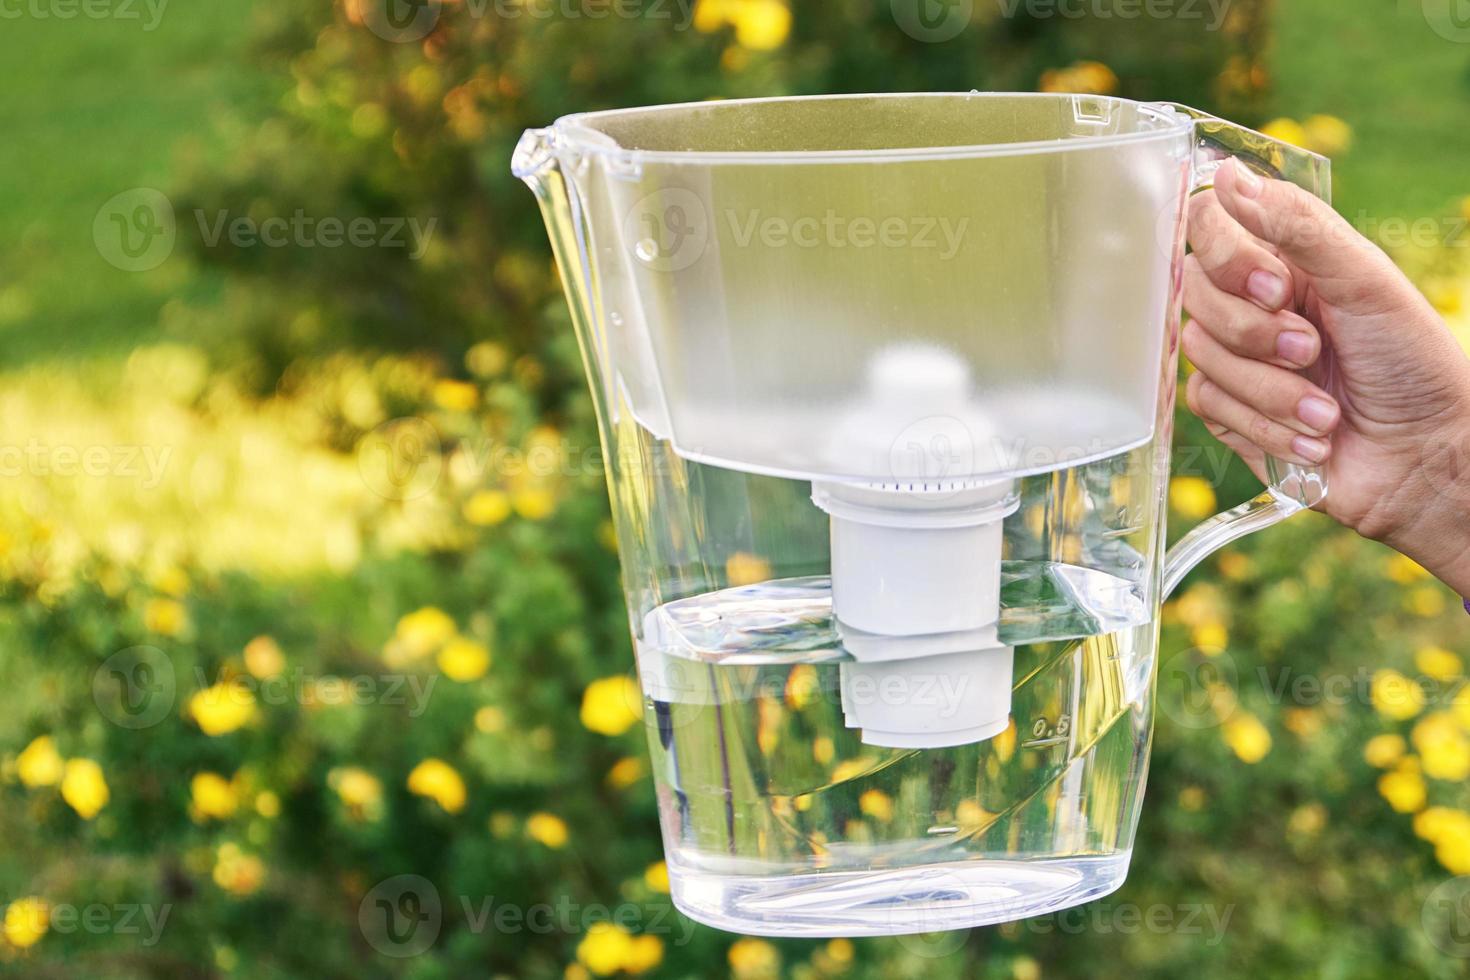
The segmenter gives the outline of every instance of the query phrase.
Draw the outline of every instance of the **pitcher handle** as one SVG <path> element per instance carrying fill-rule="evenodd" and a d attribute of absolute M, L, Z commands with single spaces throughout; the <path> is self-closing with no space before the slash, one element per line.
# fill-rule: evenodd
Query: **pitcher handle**
<path fill-rule="evenodd" d="M 1162 586 L 1164 596 L 1168 596 L 1194 567 L 1211 553 L 1246 535 L 1273 525 L 1301 511 L 1318 505 L 1328 494 L 1327 479 L 1321 467 L 1284 462 L 1268 455 L 1265 462 L 1269 484 L 1263 493 L 1240 506 L 1209 519 L 1184 536 L 1166 555 Z M 1192 108 L 1174 103 L 1163 103 L 1165 107 L 1194 119 L 1193 194 L 1213 187 L 1214 176 L 1225 160 L 1234 158 L 1267 177 L 1288 180 L 1330 203 L 1330 162 L 1327 158 Z"/>

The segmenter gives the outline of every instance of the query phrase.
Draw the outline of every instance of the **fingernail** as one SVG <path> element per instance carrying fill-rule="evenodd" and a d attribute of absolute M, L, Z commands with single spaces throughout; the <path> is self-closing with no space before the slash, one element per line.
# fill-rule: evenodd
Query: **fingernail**
<path fill-rule="evenodd" d="M 1277 354 L 1283 360 L 1298 367 L 1306 367 L 1311 364 L 1315 353 L 1315 345 L 1312 338 L 1304 333 L 1292 331 L 1279 334 L 1277 342 Z"/>
<path fill-rule="evenodd" d="M 1255 270 L 1248 276 L 1246 284 L 1248 294 L 1257 302 L 1273 311 L 1281 309 L 1285 305 L 1287 297 L 1287 284 L 1279 275 L 1263 270 Z"/>
<path fill-rule="evenodd" d="M 1247 198 L 1256 198 L 1263 188 L 1263 181 L 1247 166 L 1237 160 L 1232 162 L 1237 175 L 1236 188 L 1241 195 Z"/>
<path fill-rule="evenodd" d="M 1331 429 L 1338 419 L 1338 411 L 1336 405 L 1330 401 L 1316 396 L 1309 396 L 1300 401 L 1297 412 L 1299 419 L 1313 429 L 1319 431 L 1327 431 Z"/>
<path fill-rule="evenodd" d="M 1301 436 L 1297 436 L 1292 442 L 1292 450 L 1302 458 L 1313 463 L 1320 463 L 1326 459 L 1330 451 L 1330 445 L 1323 440 Z"/>

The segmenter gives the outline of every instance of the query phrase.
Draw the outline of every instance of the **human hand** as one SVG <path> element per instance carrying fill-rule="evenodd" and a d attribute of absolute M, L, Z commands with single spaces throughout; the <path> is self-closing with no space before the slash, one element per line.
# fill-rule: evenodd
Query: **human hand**
<path fill-rule="evenodd" d="M 1470 470 L 1461 461 L 1470 458 L 1470 362 L 1438 315 L 1389 258 L 1321 200 L 1288 182 L 1264 179 L 1233 160 L 1219 170 L 1214 189 L 1197 194 L 1190 201 L 1188 237 L 1192 249 L 1184 268 L 1184 307 L 1191 317 L 1182 334 L 1182 350 L 1197 369 L 1186 386 L 1186 402 L 1215 436 L 1240 455 L 1264 481 L 1264 456 L 1325 467 L 1330 491 L 1322 509 L 1341 523 L 1412 557 L 1462 594 L 1470 595 Z"/>

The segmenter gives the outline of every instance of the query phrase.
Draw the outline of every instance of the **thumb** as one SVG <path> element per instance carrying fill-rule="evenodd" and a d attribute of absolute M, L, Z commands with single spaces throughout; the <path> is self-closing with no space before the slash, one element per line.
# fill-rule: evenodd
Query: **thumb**
<path fill-rule="evenodd" d="M 1396 271 L 1390 259 L 1326 202 L 1290 182 L 1261 177 L 1236 160 L 1230 160 L 1216 175 L 1215 194 L 1225 210 L 1254 236 L 1277 247 L 1281 255 L 1314 280 L 1319 292 L 1331 294 L 1333 282 L 1356 285 L 1355 293 L 1360 292 L 1365 280 Z"/>

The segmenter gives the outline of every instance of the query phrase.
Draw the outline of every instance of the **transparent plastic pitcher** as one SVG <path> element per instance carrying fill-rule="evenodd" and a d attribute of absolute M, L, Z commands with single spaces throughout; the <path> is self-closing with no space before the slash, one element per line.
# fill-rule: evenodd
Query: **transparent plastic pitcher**
<path fill-rule="evenodd" d="M 575 115 L 524 136 L 513 166 L 538 196 L 565 283 L 600 420 L 674 902 L 692 918 L 740 933 L 824 936 L 924 932 L 1023 918 L 1094 899 L 1121 885 L 1128 867 L 1147 769 L 1160 603 L 1187 570 L 1219 545 L 1319 502 L 1326 490 L 1319 471 L 1271 462 L 1272 484 L 1259 498 L 1203 524 L 1166 555 L 1164 538 L 1186 201 L 1228 156 L 1327 196 L 1327 160 L 1183 107 L 1089 96 L 969 93 L 717 102 Z"/>

